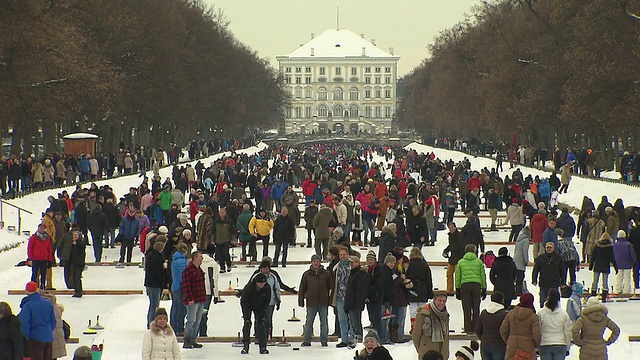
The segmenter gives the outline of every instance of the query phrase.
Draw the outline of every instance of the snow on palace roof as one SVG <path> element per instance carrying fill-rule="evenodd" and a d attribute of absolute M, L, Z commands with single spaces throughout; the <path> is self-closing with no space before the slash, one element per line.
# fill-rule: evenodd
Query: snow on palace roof
<path fill-rule="evenodd" d="M 99 138 L 98 135 L 93 134 L 89 133 L 70 133 L 72 134 L 68 134 L 62 137 L 64 139 L 97 139 Z"/>
<path fill-rule="evenodd" d="M 362 57 L 364 47 L 364 56 L 369 57 L 378 57 L 393 58 L 396 57 L 380 49 L 370 42 L 358 35 L 347 29 L 328 29 L 318 36 L 312 39 L 284 57 L 294 58 L 307 57 Z"/>

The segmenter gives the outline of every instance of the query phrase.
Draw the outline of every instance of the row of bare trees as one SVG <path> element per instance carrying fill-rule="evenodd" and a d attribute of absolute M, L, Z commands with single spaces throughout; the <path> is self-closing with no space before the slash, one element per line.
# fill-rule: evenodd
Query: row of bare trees
<path fill-rule="evenodd" d="M 520 141 L 549 149 L 568 146 L 587 146 L 617 154 L 621 149 L 612 149 L 612 139 L 623 139 L 622 147 L 639 149 L 640 133 L 640 16 L 640 2 L 617 0 L 497 0 L 486 1 L 472 9 L 466 20 L 439 34 L 430 48 L 431 56 L 415 69 L 406 81 L 401 108 L 401 123 L 432 135 L 462 137 L 511 142 L 512 134 L 519 134 Z"/>
<path fill-rule="evenodd" d="M 55 150 L 60 134 L 78 131 L 90 131 L 103 137 L 103 147 L 114 148 L 122 139 L 129 146 L 136 144 L 162 146 L 170 142 L 182 142 L 199 137 L 207 137 L 213 129 L 224 130 L 224 135 L 235 136 L 252 127 L 272 127 L 282 118 L 281 109 L 286 100 L 276 71 L 253 51 L 237 41 L 227 29 L 227 23 L 222 12 L 205 5 L 198 0 L 71 0 L 67 1 L 43 0 L 7 0 L 0 2 L 0 123 L 0 131 L 4 137 L 13 128 L 13 153 L 21 153 L 20 149 L 31 149 L 34 141 L 42 141 L 47 153 Z"/>

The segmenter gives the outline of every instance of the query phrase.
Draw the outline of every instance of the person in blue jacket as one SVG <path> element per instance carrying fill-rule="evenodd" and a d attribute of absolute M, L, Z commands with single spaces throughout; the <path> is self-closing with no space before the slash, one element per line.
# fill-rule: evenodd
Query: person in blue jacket
<path fill-rule="evenodd" d="M 57 323 L 56 317 L 52 303 L 42 297 L 38 292 L 38 285 L 34 282 L 29 282 L 26 286 L 27 296 L 23 298 L 20 305 L 21 310 L 18 316 L 22 325 L 22 332 L 29 344 L 31 359 L 35 360 L 44 359 L 52 359 L 52 344 L 54 337 L 53 333 Z"/>
<path fill-rule="evenodd" d="M 288 183 L 279 179 L 277 179 L 275 184 L 272 185 L 271 193 L 271 197 L 274 201 L 276 205 L 276 211 L 279 213 L 281 209 L 281 205 L 280 200 L 284 193 L 288 187 Z"/>
<path fill-rule="evenodd" d="M 135 239 L 138 238 L 140 232 L 139 225 L 139 220 L 136 215 L 136 208 L 131 208 L 127 210 L 127 215 L 121 219 L 119 226 L 119 236 L 121 240 L 120 258 L 118 262 L 123 263 L 125 259 L 125 251 L 126 253 L 126 260 L 129 264 L 131 261 L 133 248 Z"/>
<path fill-rule="evenodd" d="M 547 179 L 543 178 L 538 188 L 539 193 L 541 201 L 541 202 L 545 203 L 546 207 L 548 208 L 549 201 L 551 193 L 551 188 L 549 183 Z"/>
<path fill-rule="evenodd" d="M 171 298 L 172 302 L 170 312 L 170 324 L 176 333 L 177 334 L 183 334 L 185 326 L 184 320 L 186 315 L 186 308 L 183 300 L 182 283 L 182 274 L 187 265 L 186 255 L 188 252 L 188 248 L 186 244 L 180 243 L 177 248 L 172 257 L 171 268 L 171 276 L 172 280 L 170 288 L 171 292 Z"/>
<path fill-rule="evenodd" d="M 85 181 L 88 179 L 88 175 L 90 172 L 91 165 L 86 155 L 83 154 L 79 162 L 79 167 L 81 174 L 81 181 Z"/>

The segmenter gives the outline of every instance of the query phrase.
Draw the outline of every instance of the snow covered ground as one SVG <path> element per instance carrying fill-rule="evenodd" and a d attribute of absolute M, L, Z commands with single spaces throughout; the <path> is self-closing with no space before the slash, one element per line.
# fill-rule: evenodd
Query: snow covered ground
<path fill-rule="evenodd" d="M 86 296 L 79 299 L 68 296 L 59 296 L 57 301 L 65 306 L 64 319 L 72 326 L 72 336 L 80 338 L 80 344 L 88 345 L 105 341 L 104 360 L 139 359 L 143 335 L 146 330 L 145 320 L 148 303 L 146 295 L 108 296 Z M 90 266 L 84 274 L 84 289 L 114 289 L 143 290 L 144 271 L 135 266 L 119 269 L 109 266 Z M 13 266 L 25 258 L 26 244 L 15 249 L 0 253 L 0 301 L 8 301 L 17 313 L 21 296 L 6 295 L 8 289 L 23 289 L 30 276 L 30 268 Z M 640 326 L 640 317 L 625 315 L 640 309 L 639 304 L 634 302 L 621 303 L 609 303 L 610 316 L 622 327 L 621 339 L 609 348 L 610 359 L 635 358 L 632 354 L 640 349 L 639 345 L 627 341 L 628 335 L 639 335 L 636 326 Z M 569 193 L 560 200 L 579 207 L 583 193 L 597 200 L 604 193 L 611 198 L 622 196 L 626 204 L 638 204 L 640 195 L 631 187 L 575 178 Z M 236 336 L 242 326 L 239 300 L 232 296 L 227 296 L 224 303 L 212 305 L 209 318 L 209 336 Z M 280 335 L 284 329 L 289 337 L 301 335 L 304 321 L 296 323 L 286 322 L 295 307 L 297 317 L 304 319 L 304 309 L 298 308 L 295 296 L 283 296 L 282 309 L 274 314 L 274 335 Z M 289 347 L 270 347 L 270 356 L 285 359 L 297 359 L 303 356 L 328 356 L 340 359 L 352 359 L 353 351 L 333 347 L 323 348 L 314 343 L 312 347 L 294 351 Z M 229 344 L 204 344 L 204 348 L 197 350 L 186 350 L 182 352 L 183 359 L 232 358 L 252 359 L 265 357 L 257 354 L 257 348 L 252 346 L 250 355 L 240 356 L 238 348 L 234 348 Z M 47 205 L 46 197 L 56 191 L 49 191 L 28 196 L 11 202 L 32 211 L 35 215 L 23 217 L 23 229 L 35 229 L 40 220 L 40 214 Z M 232 272 L 220 275 L 221 288 L 243 286 L 254 269 L 241 265 Z M 301 273 L 309 267 L 305 265 L 291 265 L 277 270 L 287 285 L 298 287 Z M 427 261 L 444 261 L 441 255 L 447 241 L 446 231 L 439 231 L 437 246 L 422 248 Z M 124 194 L 130 186 L 137 186 L 140 180 L 137 174 L 103 182 L 112 186 L 117 194 Z M 462 326 L 462 314 L 460 302 L 450 297 L 447 305 L 451 315 L 451 328 L 460 333 Z M 411 343 L 388 347 L 394 359 L 416 359 L 417 355 Z M 81 335 L 89 320 L 95 320 L 96 315 L 100 315 L 100 323 L 106 328 L 96 336 Z M 465 154 L 411 144 L 423 151 L 434 151 L 437 156 L 444 159 L 462 159 Z M 289 249 L 289 260 L 310 260 L 313 250 L 298 247 Z M 445 268 L 441 266 L 432 266 L 434 286 L 441 289 L 445 287 Z M 0 229 L 0 244 L 24 240 L 26 237 Z M 506 241 L 509 233 L 502 231 L 485 233 L 485 241 Z M 492 165 L 490 160 L 482 158 L 471 158 L 472 166 L 476 168 Z M 59 288 L 63 288 L 61 268 L 54 268 L 54 285 Z M 591 273 L 585 270 L 578 272 L 578 279 L 590 286 Z M 108 260 L 116 260 L 119 249 L 104 249 Z M 452 355 L 461 345 L 467 345 L 467 341 L 454 341 L 451 345 Z M 578 348 L 573 346 L 569 359 L 578 359 Z M 298 229 L 299 240 L 306 240 L 306 230 Z M 333 332 L 333 316 L 330 310 L 329 329 Z M 169 176 L 170 168 L 160 170 L 163 177 Z M 72 354 L 77 345 L 67 345 L 68 353 Z M 529 285 L 529 290 L 537 297 L 538 289 Z M 170 301 L 162 301 L 160 305 L 170 309 Z M 134 261 L 140 261 L 140 254 L 134 250 Z M 496 251 L 502 245 L 493 245 L 486 248 Z M 87 259 L 92 259 L 92 248 L 88 247 Z M 316 320 L 314 333 L 319 335 L 319 324 Z M 374 156 L 374 161 L 379 162 L 384 158 Z M 269 251 L 273 256 L 273 244 Z M 530 268 L 526 279 L 531 277 Z M 257 250 L 261 254 L 261 244 Z M 483 225 L 488 220 L 482 219 Z"/>

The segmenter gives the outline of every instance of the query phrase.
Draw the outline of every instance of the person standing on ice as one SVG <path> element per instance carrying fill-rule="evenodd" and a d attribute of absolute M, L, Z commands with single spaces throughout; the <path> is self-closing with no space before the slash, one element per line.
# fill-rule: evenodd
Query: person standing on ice
<path fill-rule="evenodd" d="M 200 348 L 203 346 L 195 341 L 200 327 L 200 323 L 206 300 L 205 279 L 205 275 L 203 271 L 200 267 L 203 261 L 203 256 L 201 252 L 196 251 L 192 254 L 191 261 L 184 270 L 182 274 L 182 282 L 183 300 L 187 310 L 187 321 L 185 327 L 183 348 L 189 349 L 194 348 Z"/>
<path fill-rule="evenodd" d="M 36 282 L 40 288 L 45 289 L 46 276 L 49 263 L 53 263 L 53 254 L 51 238 L 47 233 L 45 224 L 41 223 L 38 227 L 37 231 L 28 239 L 27 260 L 27 264 L 30 264 L 32 271 L 31 281 Z"/>
<path fill-rule="evenodd" d="M 142 360 L 162 359 L 167 360 L 181 360 L 181 355 L 179 345 L 174 331 L 168 323 L 167 311 L 163 308 L 157 308 L 154 313 L 155 319 L 151 321 L 149 331 L 146 332 L 143 339 L 142 354 Z"/>
<path fill-rule="evenodd" d="M 320 340 L 323 347 L 327 347 L 328 337 L 328 318 L 329 292 L 331 285 L 331 273 L 324 268 L 321 264 L 321 257 L 315 254 L 311 258 L 311 267 L 303 273 L 299 288 L 298 299 L 298 306 L 304 307 L 306 298 L 307 313 L 304 328 L 304 339 L 301 345 L 304 347 L 311 346 L 311 337 L 313 330 L 313 323 L 317 313 L 320 320 Z"/>
<path fill-rule="evenodd" d="M 608 317 L 608 310 L 605 305 L 600 303 L 596 297 L 590 297 L 583 311 L 582 315 L 573 326 L 572 331 L 573 342 L 580 348 L 580 360 L 597 360 L 608 359 L 607 347 L 615 342 L 618 338 L 620 334 L 620 329 L 618 325 Z M 611 331 L 609 338 L 605 340 L 602 337 L 606 327 Z"/>
<path fill-rule="evenodd" d="M 627 240 L 627 236 L 625 230 L 618 230 L 617 235 L 617 240 L 613 245 L 613 249 L 615 261 L 618 267 L 618 273 L 616 274 L 615 285 L 615 293 L 619 295 L 622 294 L 631 294 L 631 278 L 632 268 L 636 260 L 636 254 L 632 245 Z"/>
<path fill-rule="evenodd" d="M 465 254 L 462 259 L 458 262 L 455 273 L 456 298 L 462 301 L 462 305 L 464 316 L 464 332 L 471 333 L 475 331 L 475 326 L 480 313 L 479 309 L 481 300 L 486 299 L 486 278 L 485 267 L 483 263 L 476 255 L 476 249 L 475 245 L 470 244 L 465 246 Z"/>
<path fill-rule="evenodd" d="M 413 343 L 415 348 L 418 353 L 418 359 L 423 359 L 426 353 L 434 350 L 440 352 L 445 360 L 449 358 L 449 339 L 450 315 L 446 307 L 447 295 L 445 291 L 439 290 L 434 292 L 433 299 L 427 304 L 421 307 L 418 311 L 414 330 L 412 334 Z"/>
<path fill-rule="evenodd" d="M 241 292 L 241 296 L 240 300 L 243 319 L 244 319 L 243 331 L 243 337 L 242 341 L 244 345 L 241 354 L 249 354 L 250 334 L 252 322 L 251 319 L 253 313 L 255 324 L 255 330 L 259 345 L 260 350 L 260 354 L 268 354 L 266 340 L 267 336 L 265 315 L 270 302 L 272 290 L 271 286 L 267 282 L 267 277 L 262 273 L 258 273 L 244 288 Z"/>

